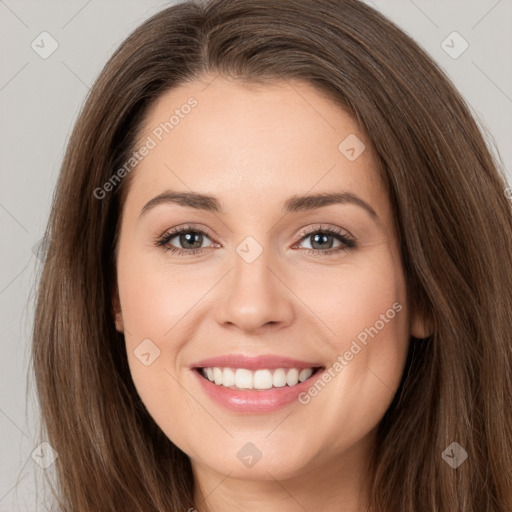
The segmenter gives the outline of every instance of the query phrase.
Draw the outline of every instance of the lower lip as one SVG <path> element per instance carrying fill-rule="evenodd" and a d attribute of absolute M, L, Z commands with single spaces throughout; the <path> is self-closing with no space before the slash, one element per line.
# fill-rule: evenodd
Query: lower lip
<path fill-rule="evenodd" d="M 234 390 L 211 382 L 200 375 L 199 371 L 193 370 L 200 384 L 205 392 L 212 400 L 231 411 L 254 414 L 261 413 L 268 413 L 276 411 L 298 400 L 298 396 L 312 386 L 317 379 L 322 374 L 323 370 L 319 370 L 311 377 L 307 380 L 294 386 L 285 386 L 278 388 L 274 388 L 267 390 Z"/>

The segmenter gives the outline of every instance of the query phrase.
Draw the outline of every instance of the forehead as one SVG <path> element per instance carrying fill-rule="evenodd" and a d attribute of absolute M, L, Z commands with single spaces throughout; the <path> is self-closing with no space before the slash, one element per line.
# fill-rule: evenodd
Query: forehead
<path fill-rule="evenodd" d="M 162 192 L 166 188 L 214 194 L 247 207 L 261 208 L 262 200 L 279 202 L 286 196 L 343 189 L 364 196 L 368 202 L 382 201 L 382 188 L 371 143 L 351 115 L 309 84 L 292 80 L 269 84 L 253 84 L 218 77 L 185 84 L 167 91 L 149 110 L 139 130 L 137 148 L 150 147 L 133 172 L 129 194 L 148 198 Z"/>

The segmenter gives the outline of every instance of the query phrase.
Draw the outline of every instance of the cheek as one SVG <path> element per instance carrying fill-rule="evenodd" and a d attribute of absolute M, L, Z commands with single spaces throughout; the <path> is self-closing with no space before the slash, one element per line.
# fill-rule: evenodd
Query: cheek
<path fill-rule="evenodd" d="M 332 377 L 324 388 L 312 390 L 311 396 L 304 396 L 304 402 L 314 401 L 318 411 L 323 410 L 333 425 L 342 423 L 352 432 L 373 426 L 378 422 L 391 402 L 401 380 L 409 342 L 409 326 L 405 280 L 398 250 L 391 250 L 389 244 L 383 243 L 336 267 L 327 266 L 315 273 L 304 274 L 295 286 L 300 284 L 301 297 L 315 314 L 324 351 L 328 349 Z M 356 423 L 364 417 L 365 425 Z"/>
<path fill-rule="evenodd" d="M 401 267 L 391 253 L 382 251 L 375 259 L 360 266 L 353 265 L 342 268 L 335 274 L 330 270 L 329 279 L 323 279 L 322 292 L 311 293 L 313 280 L 302 287 L 304 291 L 310 290 L 310 303 L 324 325 L 329 326 L 330 335 L 325 337 L 324 341 L 328 340 L 331 354 L 330 378 L 326 376 L 326 383 L 318 386 L 319 390 L 309 389 L 309 396 L 303 396 L 304 403 L 309 402 L 316 411 L 321 411 L 326 424 L 337 425 L 356 439 L 357 435 L 370 431 L 382 417 L 392 401 L 401 380 L 409 343 L 408 318 L 405 281 Z M 338 435 L 334 434 L 330 440 L 333 447 L 341 443 Z"/>
<path fill-rule="evenodd" d="M 151 415 L 159 425 L 173 428 L 168 434 L 178 438 L 187 428 L 187 423 L 176 422 L 172 411 L 187 411 L 187 418 L 194 410 L 194 402 L 182 388 L 190 377 L 184 368 L 183 351 L 208 312 L 201 308 L 205 295 L 219 277 L 212 278 L 212 269 L 200 264 L 196 266 L 192 264 L 168 266 L 163 258 L 142 252 L 132 251 L 128 249 L 120 253 L 117 277 L 123 317 L 126 349 L 131 376 L 138 393 Z"/>
<path fill-rule="evenodd" d="M 318 272 L 302 274 L 294 286 L 301 291 L 301 298 L 314 314 L 321 332 L 325 334 L 324 341 L 328 340 L 333 354 L 339 354 L 350 348 L 350 341 L 358 338 L 364 341 L 365 333 L 377 324 L 378 334 L 387 335 L 394 331 L 398 338 L 388 340 L 398 344 L 400 338 L 407 338 L 406 289 L 402 269 L 390 252 L 380 250 L 376 256 L 363 262 L 343 264 L 337 268 L 331 267 L 319 268 Z"/>
<path fill-rule="evenodd" d="M 183 304 L 187 301 L 183 294 L 186 290 L 177 283 L 175 274 L 172 279 L 145 258 L 143 254 L 138 254 L 134 251 L 126 250 L 120 253 L 117 276 L 124 328 L 124 335 L 128 360 L 133 381 L 141 398 L 146 405 L 151 404 L 159 388 L 171 378 L 167 371 L 173 373 L 173 362 L 179 347 L 167 342 L 163 344 L 162 340 L 176 339 L 171 335 L 173 327 L 185 313 Z"/>
<path fill-rule="evenodd" d="M 119 291 L 127 341 L 131 344 L 138 343 L 145 338 L 159 340 L 172 338 L 172 330 L 181 328 L 180 322 L 204 293 L 208 280 L 187 266 L 168 268 L 160 257 L 156 261 L 154 256 L 141 254 L 127 254 L 119 259 L 118 272 Z"/>

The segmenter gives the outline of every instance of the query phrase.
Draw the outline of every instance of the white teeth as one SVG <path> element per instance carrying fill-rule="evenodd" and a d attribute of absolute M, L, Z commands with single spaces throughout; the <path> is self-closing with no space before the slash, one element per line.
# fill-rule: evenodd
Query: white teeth
<path fill-rule="evenodd" d="M 308 379 L 312 374 L 313 372 L 313 370 L 309 368 L 308 368 L 300 371 L 299 376 L 299 380 L 301 383 Z"/>
<path fill-rule="evenodd" d="M 221 369 L 217 367 L 215 367 L 214 369 L 213 367 L 215 385 L 216 384 L 218 385 L 222 384 L 223 380 L 223 373 Z"/>
<path fill-rule="evenodd" d="M 286 379 L 287 383 L 288 386 L 292 386 L 297 384 L 298 382 L 298 378 L 299 370 L 293 368 L 288 371 Z"/>
<path fill-rule="evenodd" d="M 234 386 L 236 382 L 235 372 L 233 370 L 229 368 L 225 368 L 223 371 L 222 384 L 223 385 L 227 387 Z"/>
<path fill-rule="evenodd" d="M 271 371 L 264 369 L 266 370 L 258 370 L 254 373 L 253 382 L 253 387 L 256 389 L 268 389 L 272 388 L 273 383 L 273 379 Z"/>
<path fill-rule="evenodd" d="M 273 386 L 276 387 L 284 387 L 286 384 L 286 374 L 284 369 L 280 368 L 274 371 L 272 381 L 273 379 Z"/>
<path fill-rule="evenodd" d="M 235 377 L 235 387 L 242 389 L 253 389 L 253 376 L 251 371 L 247 369 L 240 369 L 240 368 L 236 370 Z"/>
<path fill-rule="evenodd" d="M 273 387 L 277 388 L 287 386 L 293 386 L 303 382 L 312 376 L 313 372 L 313 368 L 307 368 L 303 369 L 291 368 L 290 369 L 280 368 L 273 370 L 267 369 L 263 369 L 252 371 L 248 369 L 240 368 L 236 369 L 230 368 L 208 367 L 210 368 L 202 368 L 202 373 L 210 382 L 234 389 L 246 389 L 267 390 Z"/>

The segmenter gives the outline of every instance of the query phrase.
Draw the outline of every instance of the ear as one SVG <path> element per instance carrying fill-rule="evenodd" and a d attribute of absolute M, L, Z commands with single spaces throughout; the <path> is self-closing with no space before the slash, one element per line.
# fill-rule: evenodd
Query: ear
<path fill-rule="evenodd" d="M 119 296 L 119 293 L 116 287 L 112 303 L 114 318 L 117 332 L 124 333 L 124 326 L 122 313 Z"/>
<path fill-rule="evenodd" d="M 430 318 L 425 314 L 421 312 L 413 312 L 411 316 L 410 323 L 410 335 L 416 338 L 421 339 L 427 338 L 432 335 L 433 331 L 432 322 Z"/>

